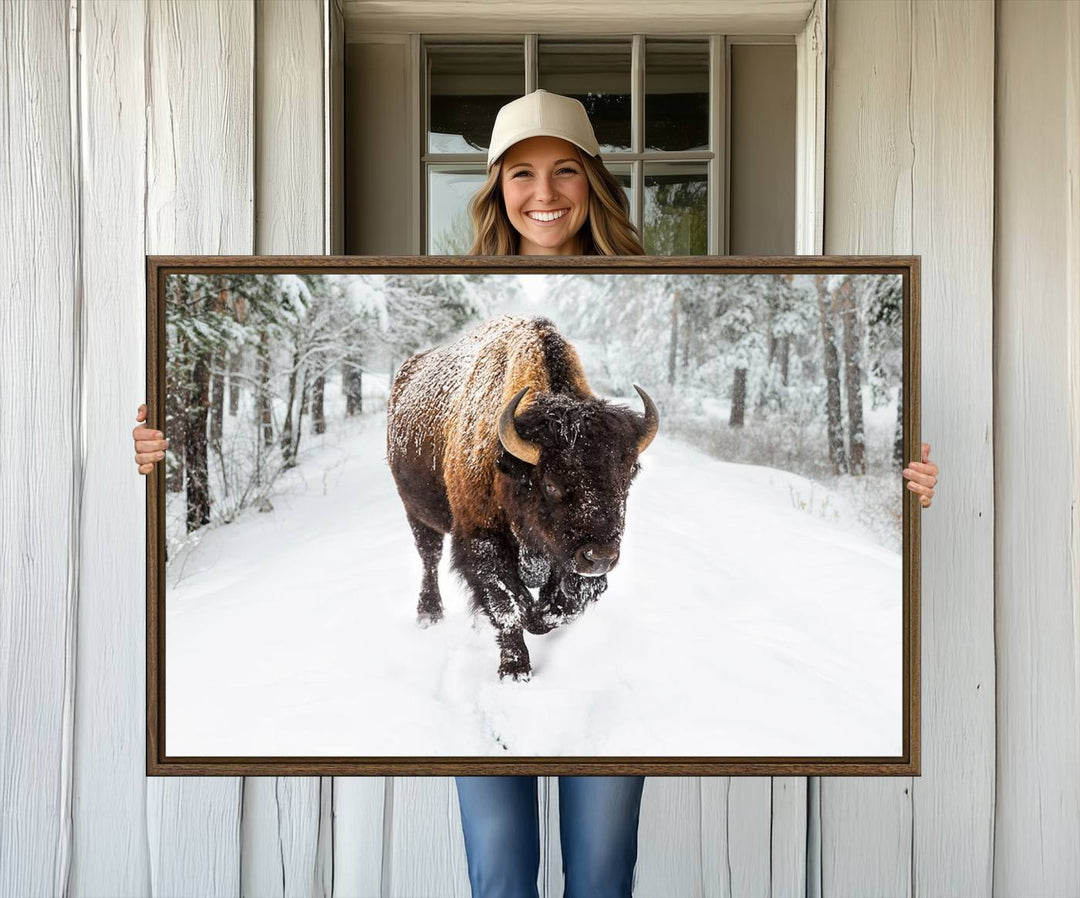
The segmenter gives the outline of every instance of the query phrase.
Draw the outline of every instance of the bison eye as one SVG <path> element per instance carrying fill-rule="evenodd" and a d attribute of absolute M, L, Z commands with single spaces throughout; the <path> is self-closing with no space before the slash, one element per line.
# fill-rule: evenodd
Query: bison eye
<path fill-rule="evenodd" d="M 557 485 L 550 481 L 543 481 L 543 487 L 544 491 L 547 496 L 553 499 L 557 499 L 561 498 L 563 492 Z"/>

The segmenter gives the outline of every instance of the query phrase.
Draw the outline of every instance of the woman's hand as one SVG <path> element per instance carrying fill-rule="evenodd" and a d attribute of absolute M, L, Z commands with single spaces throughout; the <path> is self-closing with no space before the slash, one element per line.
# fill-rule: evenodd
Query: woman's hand
<path fill-rule="evenodd" d="M 132 432 L 134 441 L 135 459 L 140 474 L 147 474 L 152 470 L 155 463 L 161 461 L 164 457 L 164 450 L 169 446 L 169 441 L 164 438 L 164 434 L 140 424 L 134 428 Z M 136 417 L 137 421 L 144 422 L 147 416 L 147 406 L 143 404 L 139 406 Z"/>
<path fill-rule="evenodd" d="M 912 462 L 901 474 L 908 480 L 907 488 L 918 495 L 923 508 L 930 507 L 937 482 L 938 466 L 929 460 L 930 445 L 926 443 L 921 443 L 921 462 Z"/>

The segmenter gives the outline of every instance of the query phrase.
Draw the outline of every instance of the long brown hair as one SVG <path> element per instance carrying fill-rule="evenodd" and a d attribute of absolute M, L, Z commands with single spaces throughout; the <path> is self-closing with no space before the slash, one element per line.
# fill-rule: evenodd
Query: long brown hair
<path fill-rule="evenodd" d="M 598 157 L 578 152 L 590 189 L 587 219 L 580 232 L 584 243 L 582 254 L 587 255 L 645 255 L 636 228 L 629 219 L 629 202 L 620 183 Z M 501 190 L 501 175 L 504 155 L 490 169 L 486 180 L 469 202 L 468 210 L 473 226 L 474 239 L 469 255 L 519 255 L 520 236 L 507 216 Z"/>

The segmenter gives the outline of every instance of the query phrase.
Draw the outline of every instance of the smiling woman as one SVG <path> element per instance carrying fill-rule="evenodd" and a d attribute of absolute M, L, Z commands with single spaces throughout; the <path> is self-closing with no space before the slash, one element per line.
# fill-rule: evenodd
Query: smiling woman
<path fill-rule="evenodd" d="M 474 229 L 472 255 L 643 255 L 644 251 L 636 229 L 629 219 L 629 204 L 622 186 L 601 161 L 598 144 L 583 106 L 574 99 L 538 90 L 505 105 L 498 113 L 488 150 L 488 178 L 468 206 Z"/>
<path fill-rule="evenodd" d="M 520 236 L 519 249 L 520 254 L 555 255 L 581 255 L 583 242 L 580 231 L 588 215 L 589 186 L 579 152 L 570 142 L 555 137 L 539 136 L 520 141 L 508 150 L 502 162 L 500 180 L 505 209 L 511 223 Z"/>

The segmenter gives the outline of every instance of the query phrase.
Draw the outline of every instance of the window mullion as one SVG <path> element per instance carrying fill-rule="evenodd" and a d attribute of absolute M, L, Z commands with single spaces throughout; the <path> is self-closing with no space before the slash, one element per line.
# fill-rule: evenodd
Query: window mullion
<path fill-rule="evenodd" d="M 718 96 L 721 104 L 720 125 L 722 129 L 720 141 L 720 150 L 722 154 L 722 163 L 719 168 L 721 190 L 720 221 L 722 225 L 719 243 L 719 253 L 729 256 L 731 243 L 730 236 L 731 223 L 730 208 L 731 135 L 731 38 L 726 35 L 716 40 L 722 41 L 722 64 L 721 69 L 723 80 Z"/>
<path fill-rule="evenodd" d="M 632 40 L 631 69 L 631 151 L 636 154 L 642 153 L 644 148 L 645 78 L 645 36 L 640 34 L 634 34 Z M 633 223 L 637 226 L 644 242 L 643 208 L 644 204 L 644 163 L 638 158 L 632 163 L 632 193 L 634 200 L 634 206 L 631 212 Z"/>
<path fill-rule="evenodd" d="M 538 34 L 526 34 L 524 40 L 525 78 L 525 94 L 533 93 L 538 87 Z"/>
<path fill-rule="evenodd" d="M 727 138 L 727 80 L 726 41 L 723 35 L 710 36 L 709 58 L 709 142 L 713 155 L 708 167 L 708 254 L 726 255 L 727 205 L 727 161 L 728 157 Z"/>

